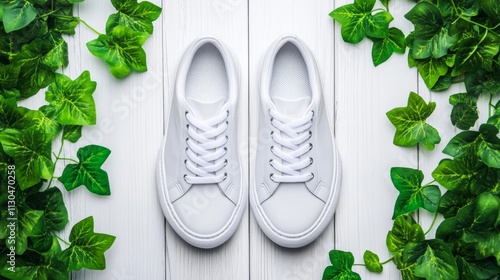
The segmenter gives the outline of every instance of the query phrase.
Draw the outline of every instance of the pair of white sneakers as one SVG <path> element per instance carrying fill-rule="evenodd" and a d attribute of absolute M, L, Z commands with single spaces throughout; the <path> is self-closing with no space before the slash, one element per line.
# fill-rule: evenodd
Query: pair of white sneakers
<path fill-rule="evenodd" d="M 224 44 L 215 38 L 207 37 L 195 41 L 188 48 L 179 64 L 173 100 L 166 134 L 159 154 L 156 175 L 157 187 L 161 208 L 171 227 L 187 242 L 196 247 L 207 249 L 216 247 L 228 240 L 236 230 L 246 207 L 249 192 L 251 208 L 260 227 L 270 239 L 281 246 L 295 248 L 304 246 L 315 240 L 324 230 L 331 220 L 338 200 L 341 175 L 339 157 L 334 142 L 332 129 L 325 110 L 318 70 L 313 56 L 303 41 L 292 35 L 286 35 L 275 41 L 269 49 L 263 60 L 260 84 L 259 138 L 253 183 L 249 190 L 243 177 L 238 148 L 237 129 L 237 106 L 239 89 L 239 69 L 230 52 Z"/>

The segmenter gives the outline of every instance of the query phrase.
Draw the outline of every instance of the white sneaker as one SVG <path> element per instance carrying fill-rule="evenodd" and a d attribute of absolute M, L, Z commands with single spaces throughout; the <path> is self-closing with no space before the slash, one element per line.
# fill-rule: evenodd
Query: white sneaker
<path fill-rule="evenodd" d="M 242 176 L 241 166 L 238 153 L 237 130 L 237 101 L 239 89 L 239 70 L 229 51 L 221 42 L 214 38 L 202 38 L 192 43 L 186 51 L 178 67 L 175 89 L 167 130 L 159 155 L 156 174 L 157 188 L 161 207 L 166 218 L 178 235 L 193 246 L 206 249 L 219 246 L 231 237 L 238 226 L 246 206 L 247 196 L 247 188 Z"/>
<path fill-rule="evenodd" d="M 339 196 L 341 173 L 340 160 L 333 139 L 333 134 L 324 105 L 319 74 L 313 55 L 304 43 L 294 36 L 287 35 L 280 38 L 271 46 L 263 60 L 261 82 L 261 103 L 259 119 L 259 136 L 265 135 L 265 139 L 259 139 L 255 169 L 255 179 L 250 191 L 252 211 L 263 232 L 273 241 L 279 245 L 292 248 L 305 246 L 316 239 L 324 230 L 332 219 Z"/>

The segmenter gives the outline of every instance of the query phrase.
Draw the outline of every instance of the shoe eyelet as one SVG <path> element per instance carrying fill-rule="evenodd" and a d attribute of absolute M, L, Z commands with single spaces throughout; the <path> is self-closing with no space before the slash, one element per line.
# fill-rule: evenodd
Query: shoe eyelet
<path fill-rule="evenodd" d="M 188 124 L 186 124 L 186 129 L 190 130 L 188 129 L 190 129 L 190 125 Z"/>
<path fill-rule="evenodd" d="M 227 142 L 229 138 L 226 134 L 225 137 L 225 138 Z"/>
<path fill-rule="evenodd" d="M 224 173 L 224 176 L 223 181 L 225 181 L 226 180 L 228 175 L 226 174 L 228 173 Z"/>
<path fill-rule="evenodd" d="M 271 153 L 275 154 L 274 153 L 273 149 L 274 151 L 274 146 L 271 146 L 270 149 Z"/>
<path fill-rule="evenodd" d="M 312 113 L 312 117 L 314 117 L 315 113 L 315 111 L 313 110 L 311 110 Z"/>
<path fill-rule="evenodd" d="M 184 162 L 185 166 L 187 163 L 187 159 L 185 159 Z"/>
<path fill-rule="evenodd" d="M 270 166 L 273 166 L 272 161 L 273 163 L 273 159 L 270 159 L 269 162 Z"/>
<path fill-rule="evenodd" d="M 312 165 L 314 161 L 312 157 L 309 157 L 310 164 L 308 165 Z"/>
<path fill-rule="evenodd" d="M 184 174 L 183 178 L 185 182 L 189 184 L 186 179 L 187 175 L 188 174 Z"/>
<path fill-rule="evenodd" d="M 230 113 L 229 114 L 229 110 L 226 110 L 227 114 L 228 117 Z"/>
<path fill-rule="evenodd" d="M 188 111 L 185 111 L 185 117 L 188 113 Z"/>
<path fill-rule="evenodd" d="M 226 158 L 224 161 L 224 167 L 227 166 L 228 162 L 228 161 Z"/>
<path fill-rule="evenodd" d="M 312 150 L 313 146 L 313 144 L 311 143 L 309 143 L 309 150 Z"/>

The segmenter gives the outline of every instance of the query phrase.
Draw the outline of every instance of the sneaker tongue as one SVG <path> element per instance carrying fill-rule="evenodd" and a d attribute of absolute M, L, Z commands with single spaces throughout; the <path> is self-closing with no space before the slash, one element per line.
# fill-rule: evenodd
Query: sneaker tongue
<path fill-rule="evenodd" d="M 208 119 L 212 118 L 218 115 L 221 109 L 225 103 L 225 98 L 221 97 L 220 99 L 212 101 L 202 101 L 192 98 L 188 97 L 187 102 L 193 111 L 192 113 L 198 118 L 207 119 Z"/>
<path fill-rule="evenodd" d="M 302 97 L 294 99 L 286 99 L 279 97 L 274 97 L 272 98 L 278 112 L 288 117 L 293 118 L 299 117 L 306 113 L 306 111 L 309 106 L 311 99 L 312 98 L 308 96 L 304 96 L 306 97 Z"/>

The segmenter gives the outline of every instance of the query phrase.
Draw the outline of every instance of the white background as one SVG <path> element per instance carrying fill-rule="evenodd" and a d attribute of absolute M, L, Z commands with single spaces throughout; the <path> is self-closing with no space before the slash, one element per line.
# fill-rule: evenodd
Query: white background
<path fill-rule="evenodd" d="M 394 55 L 387 63 L 375 68 L 371 61 L 371 42 L 366 39 L 358 45 L 345 44 L 340 37 L 340 27 L 327 15 L 335 8 L 353 0 L 151 0 L 164 9 L 162 15 L 155 23 L 154 35 L 145 43 L 149 72 L 141 74 L 135 73 L 119 82 L 110 74 L 106 65 L 88 52 L 84 44 L 97 36 L 80 23 L 76 36 L 69 37 L 70 66 L 61 71 L 74 79 L 85 70 L 90 70 L 92 79 L 99 83 L 95 95 L 98 121 L 96 126 L 84 129 L 82 138 L 76 145 L 64 147 L 64 156 L 74 158 L 78 147 L 92 143 L 108 147 L 113 151 L 104 166 L 109 174 L 112 193 L 111 197 L 97 197 L 82 187 L 64 195 L 70 215 L 70 224 L 61 235 L 67 239 L 72 224 L 90 215 L 95 218 L 95 231 L 118 236 L 113 246 L 106 254 L 107 267 L 105 271 L 81 271 L 73 274 L 73 279 L 104 279 L 108 280 L 147 279 L 190 279 L 229 280 L 237 279 L 304 280 L 321 279 L 324 268 L 329 264 L 328 252 L 334 248 L 353 252 L 357 263 L 362 263 L 363 252 L 367 249 L 379 254 L 382 261 L 390 257 L 385 246 L 386 235 L 392 226 L 393 206 L 398 193 L 390 181 L 389 172 L 392 166 L 422 168 L 426 177 L 425 182 L 432 181 L 430 174 L 444 154 L 439 153 L 455 132 L 449 121 L 448 93 L 430 94 L 414 69 L 408 69 L 406 55 Z M 234 51 L 241 67 L 240 118 L 240 137 L 248 140 L 240 143 L 240 151 L 244 159 L 247 179 L 252 172 L 250 159 L 258 139 L 257 126 L 259 61 L 269 45 L 283 33 L 295 33 L 306 42 L 317 59 L 322 79 L 326 106 L 333 121 L 337 143 L 343 163 L 343 179 L 340 200 L 334 219 L 323 235 L 314 243 L 302 249 L 285 249 L 275 245 L 262 234 L 249 210 L 244 214 L 240 227 L 229 242 L 214 250 L 201 250 L 189 246 L 175 234 L 165 221 L 157 201 L 154 177 L 155 161 L 164 131 L 164 117 L 168 116 L 172 91 L 178 60 L 190 42 L 203 35 L 216 35 Z M 395 129 L 384 114 L 392 108 L 406 106 L 409 91 L 415 91 L 426 99 L 438 102 L 437 112 L 427 120 L 440 131 L 443 140 L 432 154 L 424 149 L 395 147 L 392 142 Z M 87 0 L 77 6 L 74 13 L 99 30 L 104 31 L 107 15 L 116 12 L 108 0 Z M 408 35 L 412 25 L 402 17 L 412 6 L 412 1 L 398 1 L 390 2 L 390 10 L 396 19 L 391 25 L 399 27 Z M 359 267 L 354 268 L 364 279 L 400 279 L 399 273 L 391 262 L 380 276 Z M 418 218 L 425 229 L 430 225 L 431 215 L 422 211 Z M 38 105 L 44 101 L 40 94 L 22 105 Z M 453 93 L 463 90 L 455 87 Z"/>

